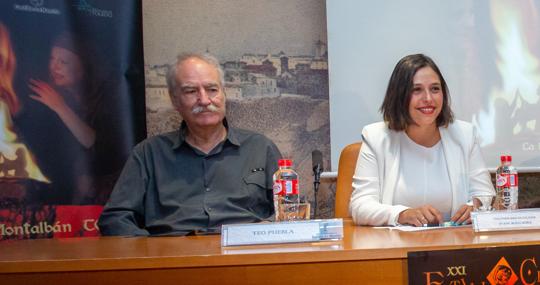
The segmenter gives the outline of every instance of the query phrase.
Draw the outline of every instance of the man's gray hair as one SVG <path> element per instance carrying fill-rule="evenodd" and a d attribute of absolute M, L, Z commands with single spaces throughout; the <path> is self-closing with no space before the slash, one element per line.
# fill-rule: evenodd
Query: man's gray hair
<path fill-rule="evenodd" d="M 177 81 L 176 80 L 177 66 L 188 59 L 195 58 L 199 59 L 215 67 L 218 73 L 220 82 L 221 88 L 225 88 L 224 72 L 220 64 L 218 59 L 214 56 L 207 53 L 203 54 L 199 53 L 181 53 L 176 57 L 176 62 L 169 65 L 166 77 L 167 84 L 170 96 L 176 96 Z"/>

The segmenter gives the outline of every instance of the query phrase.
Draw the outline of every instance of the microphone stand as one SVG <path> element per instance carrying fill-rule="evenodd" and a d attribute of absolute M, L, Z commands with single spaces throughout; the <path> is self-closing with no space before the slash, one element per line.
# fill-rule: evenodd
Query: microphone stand
<path fill-rule="evenodd" d="M 320 173 L 321 171 L 320 166 L 318 163 L 314 168 L 314 192 L 314 213 L 313 218 L 316 219 L 317 217 L 318 200 L 317 197 L 318 192 L 320 183 Z"/>

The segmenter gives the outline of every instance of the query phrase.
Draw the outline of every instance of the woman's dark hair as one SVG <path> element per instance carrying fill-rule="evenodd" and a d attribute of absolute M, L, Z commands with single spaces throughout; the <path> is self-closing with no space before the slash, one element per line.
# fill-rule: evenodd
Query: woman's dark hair
<path fill-rule="evenodd" d="M 101 64 L 101 58 L 98 57 L 95 49 L 88 39 L 80 35 L 66 31 L 57 36 L 52 43 L 52 47 L 58 47 L 68 50 L 77 56 L 81 62 L 84 74 L 82 79 L 78 87 L 82 93 L 82 104 L 78 105 L 85 120 L 89 121 L 93 120 L 98 109 L 103 107 L 97 106 L 103 102 L 104 91 L 103 91 L 105 79 L 108 74 L 104 67 L 107 65 Z M 98 65 L 101 69 L 99 73 L 97 69 Z"/>
<path fill-rule="evenodd" d="M 55 38 L 52 43 L 52 47 L 57 47 L 65 49 L 71 52 L 77 56 L 81 62 L 84 74 L 84 78 L 81 83 L 84 86 L 82 86 L 85 90 L 89 90 L 95 87 L 95 84 L 98 79 L 98 73 L 96 70 L 96 61 L 99 59 L 96 57 L 96 53 L 87 39 L 75 34 L 67 32 L 63 32 Z"/>
<path fill-rule="evenodd" d="M 388 124 L 389 128 L 396 131 L 403 131 L 410 125 L 415 123 L 409 113 L 409 108 L 410 100 L 413 89 L 413 80 L 414 76 L 419 69 L 426 67 L 432 68 L 437 74 L 440 80 L 443 93 L 443 104 L 441 112 L 436 120 L 437 126 L 446 126 L 453 121 L 454 117 L 453 113 L 450 107 L 450 96 L 446 82 L 439 69 L 432 59 L 425 55 L 421 54 L 415 54 L 406 56 L 399 61 L 396 65 L 389 81 L 385 97 L 380 109 L 384 119 Z"/>

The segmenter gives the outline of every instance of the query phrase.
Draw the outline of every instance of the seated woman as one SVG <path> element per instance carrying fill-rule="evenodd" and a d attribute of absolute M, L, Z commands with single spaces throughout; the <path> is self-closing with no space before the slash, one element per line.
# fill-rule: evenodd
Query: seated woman
<path fill-rule="evenodd" d="M 363 142 L 353 178 L 353 190 L 349 209 L 356 225 L 393 225 L 404 224 L 418 226 L 429 224 L 439 224 L 449 220 L 458 224 L 470 223 L 470 213 L 473 207 L 467 203 L 473 195 L 483 193 L 495 194 L 492 184 L 480 151 L 477 134 L 473 126 L 466 122 L 455 120 L 450 105 L 450 97 L 446 82 L 435 63 L 428 57 L 422 54 L 405 56 L 397 63 L 391 76 L 383 103 L 380 109 L 383 115 L 384 121 L 368 125 L 362 131 Z"/>

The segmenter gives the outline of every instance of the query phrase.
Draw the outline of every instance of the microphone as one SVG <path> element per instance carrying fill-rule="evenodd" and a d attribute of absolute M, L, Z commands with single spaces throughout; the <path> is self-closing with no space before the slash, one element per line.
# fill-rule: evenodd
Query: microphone
<path fill-rule="evenodd" d="M 313 150 L 315 151 L 312 151 L 312 166 L 314 178 L 314 183 L 320 184 L 320 175 L 323 170 L 324 166 L 323 165 L 322 155 L 321 151 L 317 150 Z M 318 189 L 317 185 L 315 189 L 316 192 Z"/>
<path fill-rule="evenodd" d="M 314 218 L 317 218 L 317 194 L 319 189 L 321 172 L 322 172 L 324 167 L 323 165 L 322 154 L 319 150 L 315 150 L 313 151 L 312 152 L 312 166 L 314 178 L 314 214 Z"/>

